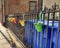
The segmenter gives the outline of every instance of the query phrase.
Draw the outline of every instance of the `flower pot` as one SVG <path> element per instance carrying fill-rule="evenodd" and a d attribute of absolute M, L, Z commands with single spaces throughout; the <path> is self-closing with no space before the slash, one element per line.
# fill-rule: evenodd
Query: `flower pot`
<path fill-rule="evenodd" d="M 40 23 L 36 23 L 34 25 L 36 30 L 38 31 L 36 32 L 42 32 L 42 24 Z"/>

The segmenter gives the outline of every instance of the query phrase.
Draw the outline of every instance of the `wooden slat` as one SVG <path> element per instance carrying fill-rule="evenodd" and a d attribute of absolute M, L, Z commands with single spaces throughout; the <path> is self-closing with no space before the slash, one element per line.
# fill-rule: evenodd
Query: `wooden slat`
<path fill-rule="evenodd" d="M 13 42 L 18 46 L 16 47 L 23 48 L 27 48 L 25 46 L 16 36 L 9 28 L 7 31 L 10 36 L 11 37 Z"/>

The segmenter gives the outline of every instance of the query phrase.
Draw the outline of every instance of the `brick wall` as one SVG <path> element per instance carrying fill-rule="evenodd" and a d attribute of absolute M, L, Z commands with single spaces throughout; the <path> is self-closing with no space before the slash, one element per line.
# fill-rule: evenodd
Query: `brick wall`
<path fill-rule="evenodd" d="M 22 13 L 30 11 L 29 10 L 29 1 L 37 1 L 37 11 L 38 9 L 38 0 L 5 0 L 5 14 L 9 14 L 18 13 Z M 52 0 L 47 1 L 49 0 L 44 0 L 43 2 L 43 6 L 47 5 L 46 6 L 51 8 L 52 4 L 54 4 L 54 2 L 55 2 L 60 5 L 60 0 L 54 0 L 50 1 Z M 9 2 L 10 2 L 10 3 L 9 4 Z M 41 2 L 40 1 L 40 3 L 41 3 Z M 40 9 L 40 6 L 39 7 Z M 43 8 L 44 8 L 45 7 L 43 7 Z M 10 9 L 9 10 L 9 8 L 10 8 Z"/>
<path fill-rule="evenodd" d="M 39 1 L 37 0 L 5 0 L 5 14 L 9 14 L 18 13 L 22 13 L 30 11 L 29 10 L 29 1 Z"/>

